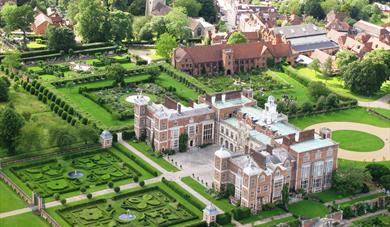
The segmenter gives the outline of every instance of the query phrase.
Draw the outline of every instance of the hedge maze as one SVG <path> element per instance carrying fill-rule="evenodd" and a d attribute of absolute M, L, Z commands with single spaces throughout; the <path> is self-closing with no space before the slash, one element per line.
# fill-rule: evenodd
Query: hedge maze
<path fill-rule="evenodd" d="M 174 195 L 170 194 L 157 185 L 152 187 L 141 189 L 137 191 L 127 193 L 115 196 L 111 199 L 102 199 L 91 202 L 60 209 L 56 211 L 70 226 L 157 226 L 171 226 L 199 218 L 190 209 L 179 202 Z M 122 214 L 128 213 L 133 216 L 133 220 L 123 220 L 118 217 Z"/>
<path fill-rule="evenodd" d="M 80 190 L 82 187 L 87 188 L 95 184 L 95 186 L 105 184 L 110 181 L 115 182 L 120 180 L 129 179 L 129 181 L 136 176 L 141 176 L 141 174 L 136 168 L 123 160 L 110 151 L 106 150 L 99 150 L 94 152 L 82 155 L 83 154 L 78 154 L 67 157 L 63 159 L 54 159 L 11 168 L 12 173 L 28 186 L 31 190 L 37 192 L 43 197 L 48 197 L 52 196 L 56 193 L 63 194 L 69 192 Z M 68 175 L 76 170 L 84 174 L 79 178 L 72 178 Z"/>

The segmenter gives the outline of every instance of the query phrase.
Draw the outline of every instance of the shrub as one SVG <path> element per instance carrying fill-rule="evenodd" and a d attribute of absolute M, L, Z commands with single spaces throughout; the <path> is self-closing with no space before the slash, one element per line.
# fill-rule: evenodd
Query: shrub
<path fill-rule="evenodd" d="M 120 191 L 120 187 L 116 186 L 115 188 L 114 186 L 114 192 L 119 193 Z"/>
<path fill-rule="evenodd" d="M 142 188 L 145 184 L 145 183 L 143 180 L 139 182 L 139 184 Z"/>
<path fill-rule="evenodd" d="M 216 218 L 216 222 L 221 225 L 226 225 L 231 223 L 231 214 L 227 213 L 223 213 L 225 214 L 218 214 Z"/>
<path fill-rule="evenodd" d="M 107 184 L 109 188 L 113 188 L 114 184 L 111 180 L 110 182 L 107 183 L 109 184 Z"/>
<path fill-rule="evenodd" d="M 84 193 L 86 192 L 86 188 L 83 186 L 81 186 L 80 189 L 81 192 Z"/>
<path fill-rule="evenodd" d="M 92 194 L 90 193 L 88 193 L 86 197 L 89 199 L 92 199 Z"/>
<path fill-rule="evenodd" d="M 138 182 L 138 176 L 134 176 L 133 178 L 134 182 Z"/>
<path fill-rule="evenodd" d="M 235 220 L 239 220 L 238 221 L 248 217 L 251 215 L 251 212 L 249 208 L 243 207 L 245 208 L 238 207 L 233 209 L 233 216 Z"/>
<path fill-rule="evenodd" d="M 60 201 L 62 205 L 65 205 L 67 201 L 65 198 L 63 199 L 60 200 Z"/>
<path fill-rule="evenodd" d="M 54 197 L 55 200 L 59 200 L 60 198 L 60 194 L 59 193 L 55 193 L 53 197 Z"/>
<path fill-rule="evenodd" d="M 302 107 L 302 112 L 307 113 L 311 113 L 313 110 L 313 104 L 310 102 L 305 102 L 303 103 L 301 109 Z"/>

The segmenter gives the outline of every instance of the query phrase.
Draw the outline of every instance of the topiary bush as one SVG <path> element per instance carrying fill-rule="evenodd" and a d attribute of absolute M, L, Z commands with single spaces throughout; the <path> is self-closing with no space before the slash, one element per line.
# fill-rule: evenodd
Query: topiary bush
<path fill-rule="evenodd" d="M 89 193 L 85 196 L 89 199 L 92 199 L 92 195 L 93 194 Z"/>
<path fill-rule="evenodd" d="M 120 191 L 120 187 L 116 186 L 114 189 L 114 192 L 119 193 Z"/>
<path fill-rule="evenodd" d="M 60 198 L 60 194 L 59 193 L 55 193 L 53 197 L 54 197 L 55 200 L 59 200 Z"/>
<path fill-rule="evenodd" d="M 62 205 L 65 205 L 67 201 L 65 198 L 63 199 L 60 200 L 60 201 Z"/>
<path fill-rule="evenodd" d="M 113 188 L 114 184 L 112 181 L 111 181 L 107 183 L 107 185 L 109 188 Z"/>
<path fill-rule="evenodd" d="M 86 187 L 85 186 L 81 186 L 80 189 L 81 192 L 84 193 L 86 192 Z"/>
<path fill-rule="evenodd" d="M 140 181 L 139 184 L 142 188 L 145 184 L 145 182 L 144 181 Z"/>

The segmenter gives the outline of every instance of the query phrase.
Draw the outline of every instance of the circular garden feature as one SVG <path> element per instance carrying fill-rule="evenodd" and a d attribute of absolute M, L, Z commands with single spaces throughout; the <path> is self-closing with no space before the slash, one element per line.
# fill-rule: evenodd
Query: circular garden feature
<path fill-rule="evenodd" d="M 328 209 L 325 206 L 325 205 L 319 202 L 310 200 L 302 200 L 302 201 L 290 204 L 289 203 L 288 209 L 291 213 L 297 216 L 308 218 L 323 217 L 328 213 Z"/>
<path fill-rule="evenodd" d="M 332 139 L 339 143 L 340 144 L 340 148 L 346 150 L 350 151 L 363 152 L 367 152 L 376 151 L 384 147 L 384 141 L 380 138 L 372 134 L 360 131 L 350 130 L 337 130 L 332 133 Z"/>

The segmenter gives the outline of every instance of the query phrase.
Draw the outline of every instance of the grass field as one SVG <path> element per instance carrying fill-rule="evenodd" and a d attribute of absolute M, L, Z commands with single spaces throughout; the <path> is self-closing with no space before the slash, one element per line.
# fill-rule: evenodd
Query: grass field
<path fill-rule="evenodd" d="M 361 168 L 365 168 L 365 166 L 371 163 L 373 162 L 371 162 L 355 161 L 342 159 L 338 159 L 338 166 L 341 167 L 350 167 Z M 374 163 L 382 164 L 390 168 L 390 161 L 384 161 L 378 160 Z"/>
<path fill-rule="evenodd" d="M 262 220 L 268 218 L 285 213 L 286 213 L 286 211 L 278 207 L 277 207 L 273 209 L 268 211 L 260 211 L 258 214 L 252 215 L 250 217 L 240 220 L 239 222 L 243 224 L 252 223 L 258 220 Z"/>
<path fill-rule="evenodd" d="M 179 170 L 176 167 L 164 159 L 156 156 L 152 151 L 151 153 L 151 149 L 145 142 L 131 141 L 127 141 L 128 143 L 146 156 L 155 162 L 159 165 L 166 170 L 170 172 L 176 172 Z"/>
<path fill-rule="evenodd" d="M 336 200 L 345 198 L 351 196 L 351 194 L 340 194 L 340 193 L 335 191 L 331 189 L 321 192 L 313 194 L 324 202 L 328 202 Z"/>
<path fill-rule="evenodd" d="M 375 111 L 389 118 L 390 118 L 390 110 L 379 108 L 374 108 Z"/>
<path fill-rule="evenodd" d="M 195 180 L 190 177 L 185 177 L 181 179 L 182 181 L 200 194 L 204 197 L 210 201 L 215 205 L 222 210 L 226 212 L 232 212 L 230 211 L 236 207 L 228 201 L 228 199 L 222 199 L 218 200 L 214 198 L 207 192 L 207 188 L 206 188 Z"/>
<path fill-rule="evenodd" d="M 378 137 L 372 134 L 360 131 L 350 130 L 338 130 L 332 132 L 332 139 L 339 143 L 340 143 L 340 148 L 352 151 L 362 152 L 366 152 L 375 151 L 380 149 L 384 147 L 384 141 Z"/>
<path fill-rule="evenodd" d="M 287 217 L 271 221 L 260 225 L 256 225 L 255 227 L 273 227 L 278 225 L 279 224 L 283 223 L 292 222 L 296 220 L 296 218 L 292 216 L 288 217 Z"/>
<path fill-rule="evenodd" d="M 277 99 L 281 99 L 286 94 L 291 98 L 296 99 L 297 103 L 301 104 L 307 101 L 311 101 L 310 97 L 311 97 L 308 91 L 307 87 L 306 87 L 299 82 L 293 78 L 284 73 L 276 71 L 272 71 L 270 70 L 266 72 L 273 77 L 275 79 L 282 82 L 290 84 L 293 88 L 285 89 L 274 90 L 266 92 L 267 95 L 272 95 Z"/>
<path fill-rule="evenodd" d="M 328 213 L 328 209 L 321 203 L 315 201 L 307 200 L 302 200 L 302 201 L 295 203 L 289 204 L 288 208 L 289 212 L 293 213 L 295 215 L 307 218 L 322 217 L 323 217 Z"/>
<path fill-rule="evenodd" d="M 367 124 L 379 127 L 388 128 L 390 127 L 390 121 L 386 120 L 368 112 L 365 108 L 354 108 L 352 109 L 344 110 L 332 112 L 321 114 L 312 115 L 304 117 L 295 118 L 289 119 L 289 122 L 302 129 L 315 124 L 326 122 L 353 122 L 358 123 Z"/>
<path fill-rule="evenodd" d="M 27 207 L 27 204 L 7 185 L 1 180 L 0 183 L 0 213 L 9 211 L 13 210 Z"/>
<path fill-rule="evenodd" d="M 365 196 L 362 196 L 351 200 L 346 202 L 340 203 L 339 205 L 343 207 L 349 206 L 361 201 L 369 200 L 377 198 L 381 196 L 383 196 L 386 194 L 382 192 L 378 193 Z"/>
<path fill-rule="evenodd" d="M 185 199 L 163 183 L 153 183 L 155 184 L 146 185 L 142 188 L 145 189 L 152 187 L 156 187 L 156 186 L 167 193 L 171 196 L 175 198 L 178 202 L 186 207 L 196 214 L 198 218 L 192 221 L 187 222 L 184 224 L 188 225 L 199 222 L 202 216 L 202 212 L 192 204 Z M 72 207 L 76 205 L 87 204 L 93 204 L 95 200 L 103 199 L 107 199 L 111 201 L 111 198 L 117 194 L 111 193 L 103 196 L 96 197 L 86 202 L 85 200 L 67 204 L 66 203 L 65 207 Z M 47 210 L 50 215 L 63 227 L 70 226 L 60 215 L 57 210 L 63 207 L 54 207 Z M 141 188 L 137 187 L 126 190 L 120 192 L 119 195 L 140 190 Z M 175 225 L 170 226 L 176 227 L 183 226 L 183 222 Z M 191 198 L 198 201 L 199 204 L 204 204 L 195 198 Z M 181 187 L 179 186 L 176 184 L 177 187 Z"/>
<path fill-rule="evenodd" d="M 315 71 L 306 67 L 302 67 L 297 69 L 298 73 L 302 76 L 310 80 L 315 81 L 319 81 L 325 83 L 330 90 L 340 95 L 356 99 L 360 101 L 373 101 L 385 95 L 390 92 L 390 83 L 389 81 L 383 84 L 381 90 L 374 95 L 369 97 L 358 95 L 353 93 L 347 89 L 346 90 L 343 86 L 344 82 L 342 81 L 340 77 L 325 77 L 320 73 L 319 72 L 315 73 Z"/>
<path fill-rule="evenodd" d="M 0 226 L 5 227 L 49 227 L 50 225 L 40 217 L 31 212 L 23 214 L 0 219 Z"/>
<path fill-rule="evenodd" d="M 165 73 L 161 73 L 163 74 L 160 74 L 155 83 L 162 87 L 168 89 L 169 87 L 173 87 L 176 88 L 176 93 L 177 95 L 181 100 L 186 105 L 189 99 L 196 101 L 199 95 L 196 91 L 195 91 L 188 87 L 184 84 L 176 80 L 172 77 Z"/>
<path fill-rule="evenodd" d="M 361 227 L 362 226 L 390 226 L 390 215 L 386 214 L 379 214 L 381 215 L 377 215 L 366 218 L 360 219 L 362 220 L 353 221 L 353 226 Z M 379 219 L 380 223 L 378 223 L 378 221 Z"/>

